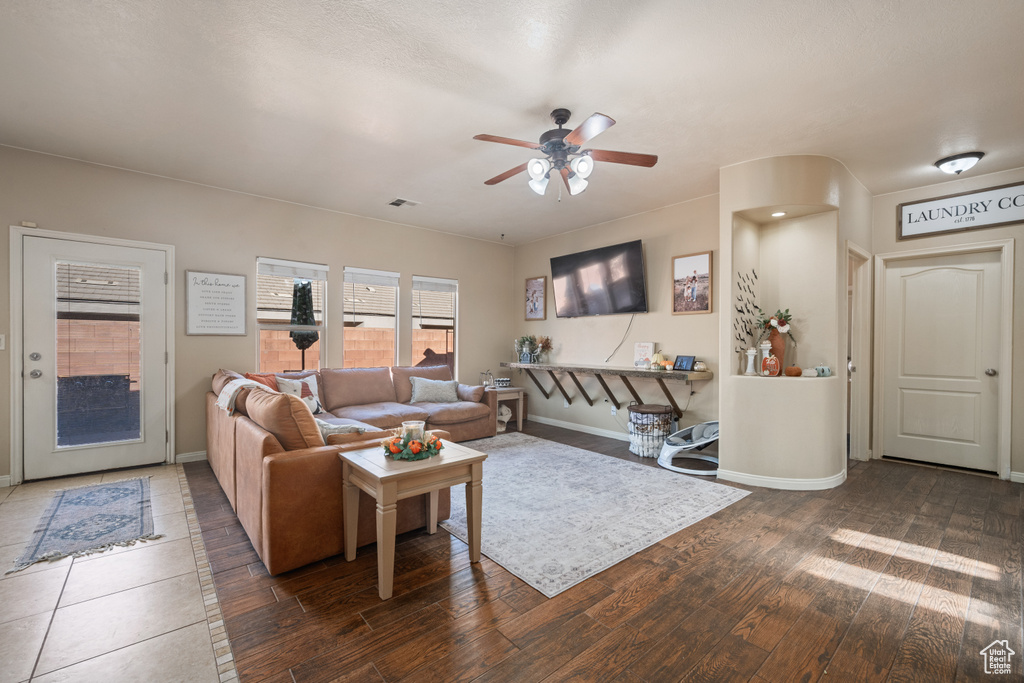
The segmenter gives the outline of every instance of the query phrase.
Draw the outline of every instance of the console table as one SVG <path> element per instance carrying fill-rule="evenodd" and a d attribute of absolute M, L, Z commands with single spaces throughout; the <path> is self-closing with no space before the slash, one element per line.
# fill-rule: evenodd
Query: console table
<path fill-rule="evenodd" d="M 667 386 L 665 381 L 681 381 L 685 382 L 709 380 L 714 376 L 712 372 L 642 370 L 631 367 L 587 366 L 534 363 L 502 362 L 501 367 L 524 370 L 545 397 L 549 398 L 558 390 L 568 404 L 572 405 L 572 400 L 555 373 L 559 371 L 568 375 L 588 405 L 593 406 L 594 402 L 580 382 L 577 375 L 594 375 L 611 403 L 617 410 L 621 408 L 621 403 L 614 395 L 605 378 L 610 375 L 618 377 L 623 383 L 637 403 L 644 403 L 628 378 L 655 379 L 672 407 L 677 420 L 682 416 L 682 412 Z M 536 371 L 546 371 L 554 383 L 554 387 L 549 391 L 541 383 L 534 373 Z"/>

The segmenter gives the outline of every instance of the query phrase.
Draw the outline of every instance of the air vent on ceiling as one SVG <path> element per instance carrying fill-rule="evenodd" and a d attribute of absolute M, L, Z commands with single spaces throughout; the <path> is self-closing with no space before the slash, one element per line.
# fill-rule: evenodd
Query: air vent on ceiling
<path fill-rule="evenodd" d="M 416 206 L 420 203 L 415 201 L 401 198 L 397 198 L 390 202 L 389 201 L 389 205 L 397 207 L 405 205 L 412 207 L 412 206 Z"/>

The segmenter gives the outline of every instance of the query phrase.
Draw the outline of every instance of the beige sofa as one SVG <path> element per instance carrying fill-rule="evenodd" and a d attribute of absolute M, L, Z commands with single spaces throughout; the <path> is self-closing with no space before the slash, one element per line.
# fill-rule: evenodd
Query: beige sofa
<path fill-rule="evenodd" d="M 467 399 L 453 404 L 411 404 L 411 375 L 445 380 L 448 368 L 395 368 L 329 370 L 283 375 L 293 377 L 317 374 L 321 405 L 331 412 L 316 417 L 338 424 L 359 424 L 367 431 L 363 434 L 335 434 L 324 440 L 309 408 L 300 398 L 262 388 L 243 389 L 236 397 L 233 416 L 216 406 L 218 393 L 240 374 L 222 369 L 213 378 L 212 391 L 207 393 L 207 455 L 209 463 L 257 553 L 272 576 L 338 554 L 344 551 L 341 463 L 337 453 L 377 444 L 405 420 L 423 420 L 444 438 L 458 441 L 494 435 L 497 405 L 492 392 L 484 392 L 482 387 L 459 386 L 459 397 Z M 426 526 L 425 495 L 399 501 L 397 531 L 401 533 Z M 367 494 L 361 494 L 357 545 L 375 542 L 375 503 Z M 439 498 L 439 519 L 446 519 L 450 511 L 450 492 L 445 488 Z"/>

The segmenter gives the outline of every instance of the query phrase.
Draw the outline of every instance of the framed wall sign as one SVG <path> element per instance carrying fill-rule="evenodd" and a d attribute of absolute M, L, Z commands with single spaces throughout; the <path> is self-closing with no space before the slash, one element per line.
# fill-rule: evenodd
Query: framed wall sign
<path fill-rule="evenodd" d="M 546 276 L 531 278 L 527 278 L 525 282 L 525 321 L 546 320 Z"/>
<path fill-rule="evenodd" d="M 196 271 L 186 271 L 186 335 L 229 335 L 244 336 L 246 332 L 246 276 Z"/>
<path fill-rule="evenodd" d="M 902 240 L 1024 222 L 1024 182 L 1020 182 L 976 191 L 965 192 L 927 200 L 903 203 L 897 206 L 897 239 Z"/>
<path fill-rule="evenodd" d="M 672 261 L 673 287 L 673 314 L 712 313 L 712 251 L 673 257 Z"/>

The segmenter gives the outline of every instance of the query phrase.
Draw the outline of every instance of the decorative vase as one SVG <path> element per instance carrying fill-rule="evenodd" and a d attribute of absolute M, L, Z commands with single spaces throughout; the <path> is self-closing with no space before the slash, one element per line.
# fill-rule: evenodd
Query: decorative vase
<path fill-rule="evenodd" d="M 772 328 L 769 334 L 768 340 L 770 344 L 771 354 L 775 356 L 778 360 L 780 367 L 784 367 L 785 341 L 785 337 L 776 330 L 778 329 Z"/>
<path fill-rule="evenodd" d="M 406 421 L 402 423 L 402 431 L 401 435 L 403 439 L 408 438 L 422 441 L 424 437 L 425 427 L 425 421 Z"/>

